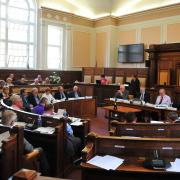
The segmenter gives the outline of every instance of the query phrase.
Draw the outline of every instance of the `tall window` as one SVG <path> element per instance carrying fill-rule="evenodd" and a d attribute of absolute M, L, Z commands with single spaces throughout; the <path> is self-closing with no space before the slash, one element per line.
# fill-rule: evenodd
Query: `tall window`
<path fill-rule="evenodd" d="M 0 0 L 0 67 L 19 68 L 33 68 L 35 65 L 35 43 L 36 35 L 35 37 L 36 31 L 36 6 L 34 0 Z"/>
<path fill-rule="evenodd" d="M 63 27 L 60 26 L 48 25 L 48 39 L 47 56 L 47 65 L 48 69 L 62 69 L 62 65 L 63 51 L 63 46 L 62 48 L 63 42 Z"/>

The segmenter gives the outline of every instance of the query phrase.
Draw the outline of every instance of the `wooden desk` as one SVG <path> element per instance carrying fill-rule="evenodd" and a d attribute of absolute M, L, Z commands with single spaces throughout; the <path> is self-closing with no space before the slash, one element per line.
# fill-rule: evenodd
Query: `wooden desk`
<path fill-rule="evenodd" d="M 50 84 L 48 85 L 20 85 L 10 86 L 10 93 L 15 93 L 19 94 L 20 93 L 20 89 L 24 88 L 28 91 L 26 92 L 31 92 L 34 87 L 38 88 L 39 93 L 44 93 L 46 88 L 49 87 L 50 87 L 50 88 L 52 92 L 56 92 L 58 90 L 58 86 L 63 85 L 65 89 L 68 89 L 73 87 L 73 84 Z"/>
<path fill-rule="evenodd" d="M 97 180 L 101 179 L 106 180 L 120 180 L 118 179 L 127 180 L 157 180 L 162 179 L 168 180 L 172 178 L 176 180 L 180 179 L 180 172 L 167 172 L 162 170 L 160 171 L 149 169 L 143 166 L 143 162 L 147 159 L 154 159 L 154 150 L 158 151 L 160 157 L 168 161 L 174 161 L 174 159 L 180 155 L 180 138 L 173 139 L 169 138 L 127 138 L 100 136 L 91 134 L 87 138 L 87 144 L 82 152 L 82 156 L 83 162 L 81 163 L 82 173 L 82 180 Z M 125 160 L 122 165 L 115 170 L 110 170 L 108 171 L 92 165 L 88 164 L 87 161 L 96 155 L 108 155 L 106 154 L 119 157 Z"/>
<path fill-rule="evenodd" d="M 66 109 L 66 110 L 70 116 L 84 118 L 89 118 L 96 117 L 97 113 L 97 110 L 96 99 L 92 98 L 94 99 L 79 99 L 63 101 L 59 101 L 55 103 L 54 104 L 54 108 L 56 113 L 58 110 L 59 109 Z"/>
<path fill-rule="evenodd" d="M 89 84 L 85 83 L 77 83 L 76 85 L 78 86 L 80 91 L 83 96 L 93 96 L 97 98 L 97 103 L 101 103 L 104 102 L 104 99 L 114 97 L 114 96 L 118 89 L 119 91 L 119 85 L 98 85 L 94 83 Z"/>
<path fill-rule="evenodd" d="M 112 121 L 113 117 L 112 119 L 112 114 L 117 113 L 121 114 L 128 113 L 136 113 L 141 112 L 141 109 L 137 109 L 128 107 L 118 106 L 116 111 L 115 109 L 114 111 L 114 107 L 112 106 L 106 106 L 102 108 L 105 109 L 107 112 L 108 110 L 108 121 L 109 119 L 108 126 L 108 130 L 110 130 L 111 119 Z"/>
<path fill-rule="evenodd" d="M 142 123 L 121 123 L 117 121 L 112 121 L 111 124 L 112 130 L 111 128 L 110 135 L 115 136 L 127 136 L 142 137 L 161 138 L 180 138 L 180 125 L 179 123 L 175 124 L 160 124 Z"/>
<path fill-rule="evenodd" d="M 134 104 L 130 103 L 118 102 L 117 100 L 117 105 L 127 107 L 138 109 L 139 109 L 146 112 L 154 112 L 158 114 L 158 119 L 159 121 L 164 120 L 163 117 L 164 115 L 166 117 L 169 112 L 177 112 L 180 116 L 180 111 L 178 110 L 162 109 L 155 108 L 150 106 L 142 105 Z M 113 105 L 114 103 L 115 102 L 109 99 L 104 100 L 110 105 Z"/>

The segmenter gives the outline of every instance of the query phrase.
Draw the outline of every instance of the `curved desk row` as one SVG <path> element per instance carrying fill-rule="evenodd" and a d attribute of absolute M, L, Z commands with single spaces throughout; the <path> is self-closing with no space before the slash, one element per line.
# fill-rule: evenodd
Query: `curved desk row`
<path fill-rule="evenodd" d="M 94 98 L 87 98 L 83 97 L 78 99 L 72 98 L 68 100 L 66 100 L 58 101 L 54 102 L 54 108 L 56 113 L 58 110 L 59 109 L 66 109 L 66 110 L 70 116 L 84 118 L 89 118 L 96 117 L 97 111 L 96 99 Z"/>

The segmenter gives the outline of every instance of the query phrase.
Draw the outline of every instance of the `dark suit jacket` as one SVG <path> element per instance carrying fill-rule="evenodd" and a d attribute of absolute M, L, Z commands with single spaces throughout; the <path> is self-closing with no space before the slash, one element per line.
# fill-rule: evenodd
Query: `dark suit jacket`
<path fill-rule="evenodd" d="M 75 98 L 75 94 L 73 90 L 72 93 L 71 91 L 68 95 L 68 98 Z M 79 97 L 81 97 L 81 93 L 79 92 L 77 92 Z"/>
<path fill-rule="evenodd" d="M 115 98 L 119 99 L 123 99 L 127 100 L 128 98 L 129 93 L 126 89 L 122 95 L 121 95 L 118 90 L 117 93 L 116 91 Z"/>
<path fill-rule="evenodd" d="M 28 102 L 28 98 L 26 98 L 22 95 L 20 95 L 23 102 L 23 106 L 26 111 L 31 112 L 30 105 L 29 100 Z"/>
<path fill-rule="evenodd" d="M 145 91 L 144 98 L 145 103 L 146 102 L 150 102 L 150 94 L 149 93 Z M 136 97 L 136 98 L 140 99 L 141 95 L 141 93 L 138 93 Z"/>
<path fill-rule="evenodd" d="M 54 96 L 55 99 L 63 99 L 61 97 L 61 93 L 60 92 L 56 92 Z M 64 92 L 65 98 L 67 98 L 67 94 L 68 93 Z"/>
<path fill-rule="evenodd" d="M 130 89 L 130 94 L 134 95 L 135 97 L 140 91 L 140 83 L 139 79 L 134 79 L 136 80 L 131 80 Z"/>
<path fill-rule="evenodd" d="M 34 107 L 38 105 L 36 102 L 36 101 L 34 96 L 31 92 L 28 97 L 28 99 L 29 103 L 33 105 Z M 40 101 L 39 95 L 38 98 Z"/>

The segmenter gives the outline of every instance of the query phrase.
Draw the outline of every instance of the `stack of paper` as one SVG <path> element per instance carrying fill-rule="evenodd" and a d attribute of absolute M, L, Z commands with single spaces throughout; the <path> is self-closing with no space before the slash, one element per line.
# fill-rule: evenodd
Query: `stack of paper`
<path fill-rule="evenodd" d="M 96 156 L 87 162 L 88 163 L 104 169 L 109 170 L 114 170 L 116 169 L 123 163 L 124 159 L 118 158 L 113 156 L 107 155 L 103 156 Z"/>
<path fill-rule="evenodd" d="M 79 126 L 83 125 L 83 123 L 79 121 L 74 121 L 76 122 L 71 123 L 71 126 Z"/>
<path fill-rule="evenodd" d="M 171 167 L 165 170 L 168 170 L 166 171 L 176 172 L 180 172 L 180 159 L 176 158 L 177 159 L 173 162 L 171 162 Z"/>
<path fill-rule="evenodd" d="M 55 128 L 49 127 L 40 127 L 34 130 L 37 131 L 43 134 L 53 134 L 55 132 Z"/>

